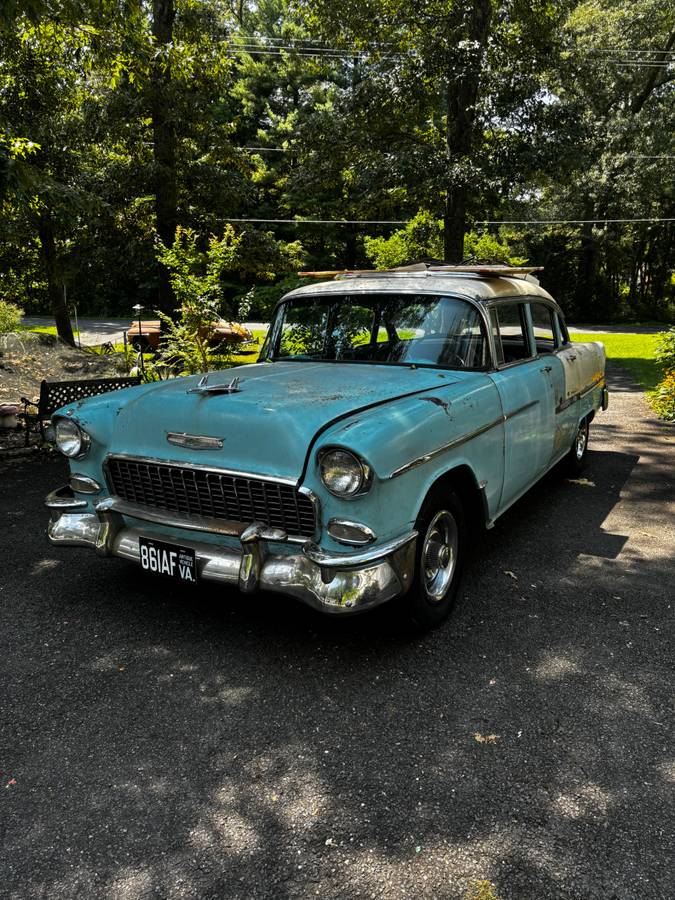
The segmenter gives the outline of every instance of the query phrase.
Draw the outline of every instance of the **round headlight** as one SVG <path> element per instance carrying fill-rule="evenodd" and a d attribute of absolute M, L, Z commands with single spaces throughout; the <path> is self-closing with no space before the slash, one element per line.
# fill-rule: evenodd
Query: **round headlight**
<path fill-rule="evenodd" d="M 56 426 L 56 445 L 61 452 L 66 456 L 72 458 L 84 455 L 88 449 L 89 441 L 88 435 L 72 420 L 64 419 L 58 419 Z"/>
<path fill-rule="evenodd" d="M 367 488 L 369 477 L 369 471 L 355 455 L 345 450 L 336 449 L 324 452 L 320 458 L 320 472 L 323 483 L 330 493 L 340 497 L 348 497 L 357 495 Z"/>

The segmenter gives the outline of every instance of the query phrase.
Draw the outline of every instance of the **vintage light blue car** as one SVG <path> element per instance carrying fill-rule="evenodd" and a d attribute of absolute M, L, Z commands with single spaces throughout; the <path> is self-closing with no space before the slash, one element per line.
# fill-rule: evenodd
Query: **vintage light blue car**
<path fill-rule="evenodd" d="M 344 274 L 291 292 L 278 304 L 257 366 L 143 385 L 82 401 L 54 415 L 57 447 L 70 459 L 70 482 L 48 496 L 50 538 L 55 545 L 87 546 L 189 584 L 209 579 L 250 593 L 259 589 L 289 594 L 326 613 L 351 613 L 398 598 L 418 625 L 429 628 L 445 619 L 456 600 L 466 555 L 468 523 L 477 519 L 487 528 L 547 471 L 563 459 L 576 471 L 584 463 L 590 423 L 598 409 L 607 407 L 603 345 L 570 343 L 560 308 L 527 270 L 419 265 L 412 269 Z"/>

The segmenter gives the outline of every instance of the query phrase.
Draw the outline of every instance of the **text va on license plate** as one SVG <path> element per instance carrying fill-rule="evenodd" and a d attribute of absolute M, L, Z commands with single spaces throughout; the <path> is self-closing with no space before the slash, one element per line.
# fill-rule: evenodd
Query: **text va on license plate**
<path fill-rule="evenodd" d="M 143 569 L 152 573 L 166 575 L 186 583 L 195 583 L 197 579 L 196 557 L 194 549 L 154 539 L 139 537 L 140 562 Z"/>

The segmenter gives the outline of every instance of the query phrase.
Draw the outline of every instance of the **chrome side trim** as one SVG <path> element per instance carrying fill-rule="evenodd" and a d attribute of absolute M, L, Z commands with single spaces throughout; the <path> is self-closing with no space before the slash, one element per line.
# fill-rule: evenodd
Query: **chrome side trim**
<path fill-rule="evenodd" d="M 428 453 L 413 460 L 396 469 L 387 476 L 388 480 L 392 479 L 408 471 L 426 463 L 447 451 L 463 444 L 537 405 L 540 401 L 534 400 L 508 413 L 503 415 L 489 423 L 476 429 L 441 446 Z"/>
<path fill-rule="evenodd" d="M 415 530 L 398 538 L 391 540 L 372 548 L 352 553 L 338 553 L 324 550 L 311 542 L 306 543 L 303 548 L 304 555 L 313 562 L 323 567 L 331 568 L 346 568 L 374 564 L 383 558 L 403 548 L 416 539 L 417 535 Z"/>
<path fill-rule="evenodd" d="M 589 393 L 598 386 L 604 383 L 605 379 L 604 374 L 594 380 L 592 383 L 581 391 L 574 394 L 556 406 L 555 413 L 558 414 L 569 408 L 572 404 L 586 396 Z"/>
<path fill-rule="evenodd" d="M 136 461 L 153 464 L 169 465 L 186 469 L 197 469 L 224 475 L 261 480 L 266 482 L 284 484 L 297 487 L 297 480 L 288 478 L 271 476 L 247 471 L 236 470 L 195 463 L 188 463 L 165 458 L 151 457 L 120 453 L 111 453 L 106 456 L 103 464 L 106 468 L 109 459 L 114 458 L 130 461 Z"/>
<path fill-rule="evenodd" d="M 428 453 L 414 459 L 396 469 L 387 476 L 389 480 L 397 477 L 432 460 L 443 453 L 451 449 L 461 445 L 503 423 L 505 419 L 504 415 L 489 423 L 476 429 L 469 433 L 460 437 L 454 439 Z"/>
<path fill-rule="evenodd" d="M 174 432 L 167 432 L 166 436 L 169 443 L 178 446 L 196 450 L 222 449 L 224 442 L 222 438 L 200 435 L 189 434 L 184 432 L 180 433 Z"/>

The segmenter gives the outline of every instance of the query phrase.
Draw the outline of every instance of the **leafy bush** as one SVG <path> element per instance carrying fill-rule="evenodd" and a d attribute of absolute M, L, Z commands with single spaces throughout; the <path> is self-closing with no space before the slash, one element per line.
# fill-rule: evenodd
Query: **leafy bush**
<path fill-rule="evenodd" d="M 18 306 L 0 299 L 0 332 L 12 332 L 16 330 L 20 323 L 24 312 Z"/>
<path fill-rule="evenodd" d="M 666 331 L 658 334 L 658 342 L 654 354 L 665 375 L 675 370 L 675 326 Z"/>
<path fill-rule="evenodd" d="M 233 267 L 240 240 L 232 226 L 226 226 L 222 239 L 211 234 L 205 253 L 199 249 L 199 237 L 194 230 L 178 227 L 173 245 L 169 248 L 159 242 L 157 256 L 169 271 L 169 279 L 179 304 L 177 323 L 162 312 L 157 313 L 163 324 L 160 348 L 162 360 L 185 374 L 205 372 L 217 367 L 213 351 L 209 345 L 209 337 L 219 316 L 219 309 L 223 299 L 222 272 Z M 218 359 L 221 366 L 227 362 L 227 352 Z"/>
<path fill-rule="evenodd" d="M 443 259 L 444 254 L 442 221 L 435 219 L 431 213 L 421 209 L 412 220 L 401 230 L 394 232 L 389 238 L 379 237 L 364 237 L 364 246 L 366 255 L 378 269 L 392 268 L 426 258 Z M 492 234 L 479 234 L 475 232 L 468 232 L 464 239 L 464 257 L 475 261 L 491 263 L 498 262 L 511 265 L 523 265 L 527 260 L 514 255 L 507 242 Z"/>
<path fill-rule="evenodd" d="M 657 387 L 650 397 L 651 405 L 660 417 L 668 421 L 675 421 L 675 369 L 667 374 Z"/>
<path fill-rule="evenodd" d="M 660 417 L 668 421 L 675 421 L 675 327 L 671 327 L 669 331 L 660 333 L 654 355 L 664 373 L 664 377 L 650 397 L 651 405 Z"/>

